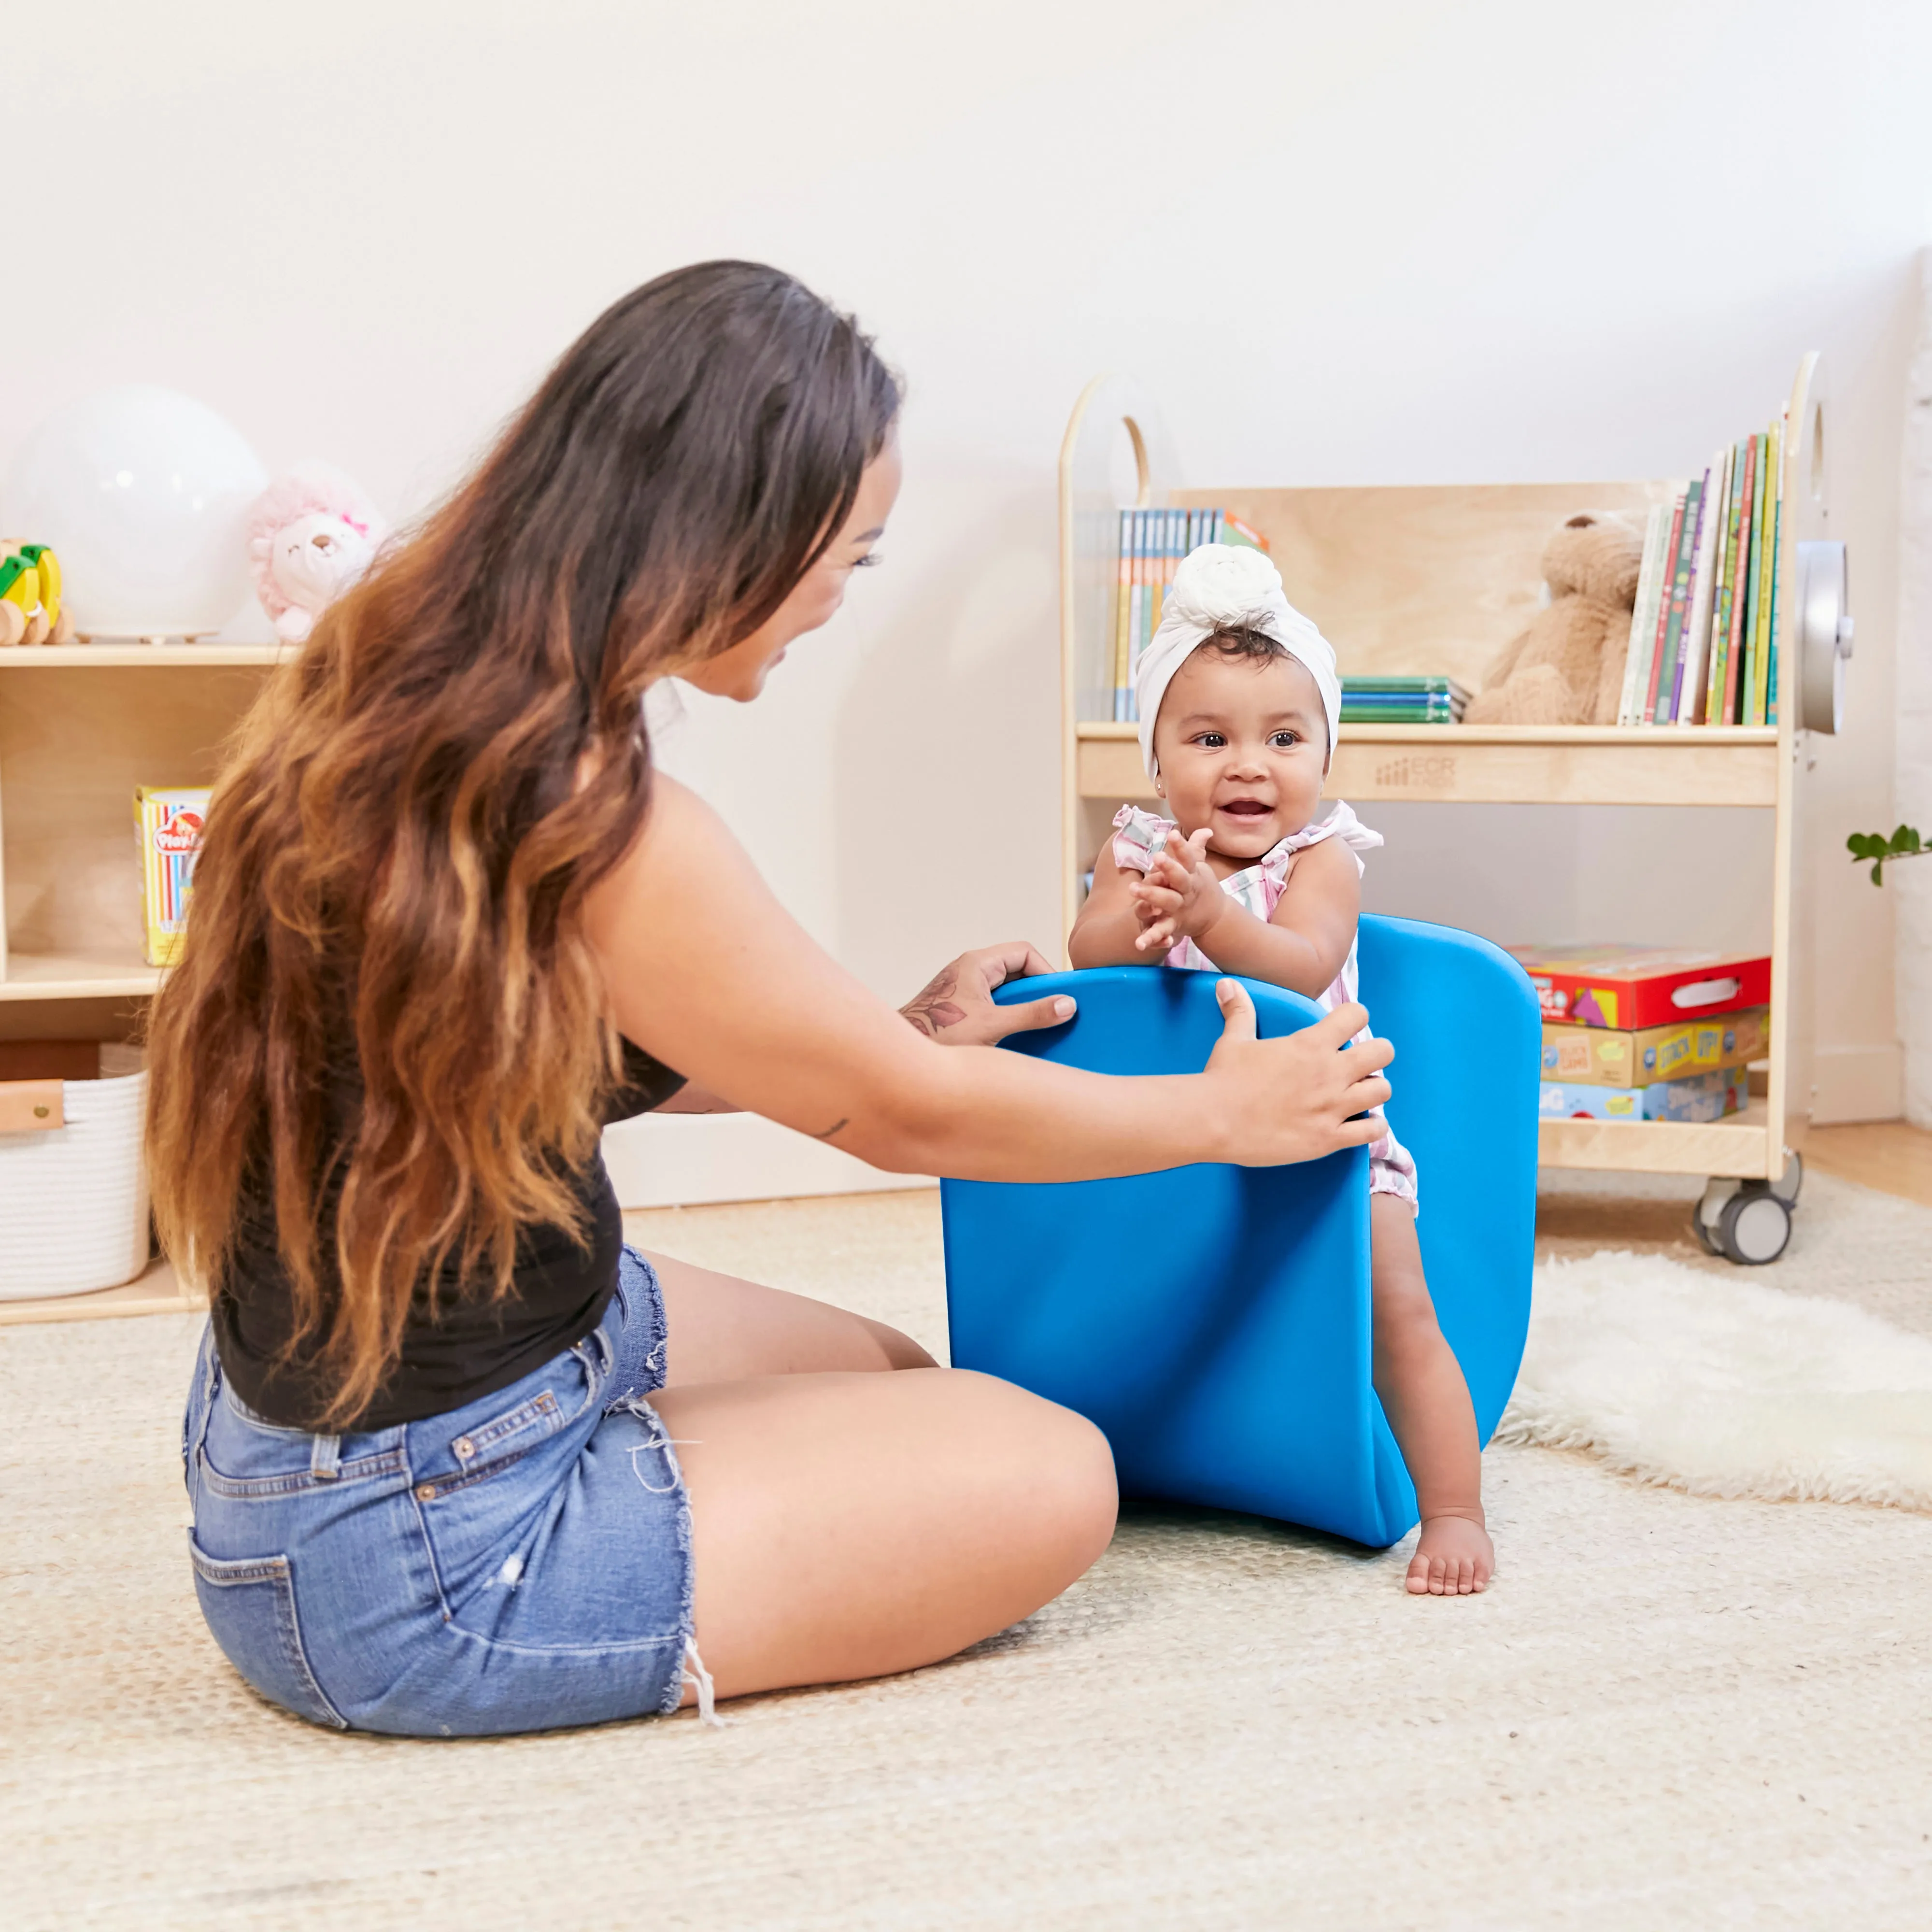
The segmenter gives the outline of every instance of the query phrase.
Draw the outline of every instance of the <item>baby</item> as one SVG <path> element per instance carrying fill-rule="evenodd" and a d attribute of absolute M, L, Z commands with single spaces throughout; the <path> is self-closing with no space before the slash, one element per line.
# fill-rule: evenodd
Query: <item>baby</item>
<path fill-rule="evenodd" d="M 1205 544 L 1184 559 L 1136 675 L 1142 758 L 1174 821 L 1123 806 L 1069 941 L 1076 968 L 1144 962 L 1238 974 L 1290 988 L 1329 1009 L 1355 999 L 1361 852 L 1383 844 L 1342 802 L 1316 819 L 1337 726 L 1340 700 L 1332 650 L 1314 626 L 1286 603 L 1278 571 L 1254 548 Z M 1480 1452 L 1472 1402 L 1458 1364 L 1438 1328 L 1417 1242 L 1417 1170 L 1406 1149 L 1388 1132 L 1370 1148 L 1374 1384 L 1417 1490 L 1422 1528 L 1406 1582 L 1412 1594 L 1457 1594 L 1484 1590 L 1495 1566 L 1480 1498 Z"/>

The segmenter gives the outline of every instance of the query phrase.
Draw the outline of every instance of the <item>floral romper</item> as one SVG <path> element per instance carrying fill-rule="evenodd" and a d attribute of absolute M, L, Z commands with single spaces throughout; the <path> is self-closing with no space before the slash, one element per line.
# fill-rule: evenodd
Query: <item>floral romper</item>
<path fill-rule="evenodd" d="M 1260 860 L 1221 881 L 1222 889 L 1258 919 L 1268 922 L 1282 896 L 1299 852 L 1333 838 L 1340 838 L 1355 855 L 1359 874 L 1364 867 L 1360 854 L 1383 844 L 1382 836 L 1362 824 L 1347 803 L 1337 801 L 1327 818 L 1283 838 Z M 1143 873 L 1175 829 L 1172 821 L 1131 806 L 1123 806 L 1114 820 L 1112 857 L 1119 869 Z M 1369 1146 L 1370 1192 L 1394 1195 L 1416 1206 L 1418 1198 L 1417 1172 L 1413 1158 L 1390 1131 Z M 1316 1001 L 1325 1012 L 1358 998 L 1358 946 L 1353 940 L 1340 974 Z M 1168 966 L 1208 971 L 1220 970 L 1191 940 L 1183 939 L 1165 957 Z M 1354 1038 L 1365 1041 L 1372 1036 L 1366 1027 Z"/>

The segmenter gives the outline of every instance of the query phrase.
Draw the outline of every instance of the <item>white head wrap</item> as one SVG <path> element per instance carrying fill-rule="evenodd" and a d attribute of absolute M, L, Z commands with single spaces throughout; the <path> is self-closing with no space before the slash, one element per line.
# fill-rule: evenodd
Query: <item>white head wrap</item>
<path fill-rule="evenodd" d="M 1198 547 L 1181 562 L 1163 604 L 1161 622 L 1140 658 L 1136 674 L 1139 743 L 1149 778 L 1158 776 L 1153 742 L 1155 723 L 1166 688 L 1182 664 L 1207 638 L 1222 628 L 1244 625 L 1273 639 L 1311 674 L 1318 689 L 1326 716 L 1330 758 L 1338 734 L 1340 692 L 1333 649 L 1312 621 L 1288 604 L 1278 569 L 1266 554 L 1254 547 L 1210 544 Z"/>

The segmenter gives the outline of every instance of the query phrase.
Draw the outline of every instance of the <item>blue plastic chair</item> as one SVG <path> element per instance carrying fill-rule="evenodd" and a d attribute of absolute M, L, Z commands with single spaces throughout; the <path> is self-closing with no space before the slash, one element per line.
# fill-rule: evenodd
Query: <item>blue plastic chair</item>
<path fill-rule="evenodd" d="M 1386 1547 L 1418 1521 L 1414 1491 L 1372 1385 L 1366 1154 L 1357 1148 L 1313 1162 L 1264 1170 L 1206 1164 L 1122 1179 L 1035 1185 L 945 1180 L 942 1190 L 952 1360 L 1017 1383 L 1090 1417 L 1110 1439 L 1123 1493 L 1247 1510 Z M 1460 931 L 1407 920 L 1364 916 L 1360 926 L 1360 982 L 1375 1030 L 1396 1046 L 1390 1120 L 1418 1163 L 1420 1250 L 1442 1328 L 1464 1371 L 1484 1442 L 1498 1421 L 1519 1368 L 1528 1324 L 1534 1234 L 1540 1022 L 1537 999 L 1521 968 L 1493 945 Z M 1071 991 L 1080 1009 L 1066 1027 L 1010 1039 L 1012 1050 L 1110 1075 L 1198 1072 L 1222 1030 L 1212 973 L 1124 966 L 1028 980 L 1000 989 L 1006 1002 Z M 1295 1031 L 1320 1016 L 1312 1002 L 1276 987 L 1246 981 L 1264 1039 Z"/>

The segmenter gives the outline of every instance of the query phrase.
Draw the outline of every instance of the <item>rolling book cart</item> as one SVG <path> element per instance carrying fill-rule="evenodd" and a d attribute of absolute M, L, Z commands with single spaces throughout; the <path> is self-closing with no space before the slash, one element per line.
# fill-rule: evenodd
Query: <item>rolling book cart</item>
<path fill-rule="evenodd" d="M 1836 730 L 1850 638 L 1843 547 L 1827 538 L 1824 370 L 1816 352 L 1801 362 L 1790 398 L 1783 461 L 1784 518 L 1776 610 L 1781 697 L 1775 726 L 1560 727 L 1352 724 L 1343 727 L 1326 790 L 1355 803 L 1390 801 L 1753 807 L 1774 814 L 1768 1091 L 1738 1114 L 1712 1124 L 1546 1120 L 1539 1130 L 1544 1166 L 1701 1174 L 1710 1180 L 1695 1219 L 1700 1240 L 1738 1262 L 1774 1260 L 1788 1238 L 1812 1095 L 1810 932 L 1796 867 L 1810 730 Z M 1565 515 L 1587 507 L 1643 518 L 1673 488 L 1669 482 L 1340 488 L 1183 489 L 1152 401 L 1124 379 L 1104 376 L 1090 383 L 1075 406 L 1060 451 L 1063 930 L 1070 929 L 1083 894 L 1082 877 L 1122 801 L 1152 804 L 1132 724 L 1111 720 L 1120 500 L 1113 478 L 1123 430 L 1132 458 L 1138 506 L 1220 507 L 1265 536 L 1291 600 L 1334 642 L 1343 676 L 1444 674 L 1474 690 L 1494 654 L 1529 622 L 1539 605 L 1544 542 Z"/>
<path fill-rule="evenodd" d="M 0 650 L 0 1040 L 125 1040 L 138 1030 L 142 1010 L 164 975 L 144 963 L 140 872 L 131 811 L 136 785 L 210 784 L 226 740 L 283 652 L 277 644 L 78 643 Z M 0 1324 L 180 1311 L 204 1305 L 160 1259 L 123 1286 L 44 1299 L 0 1299 Z"/>

